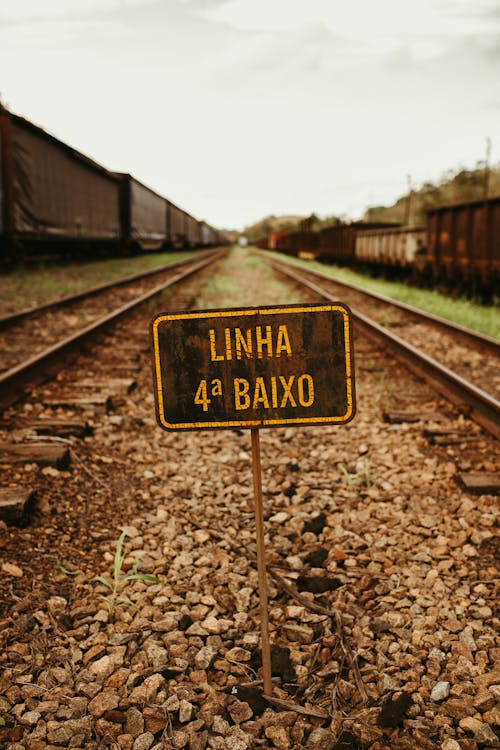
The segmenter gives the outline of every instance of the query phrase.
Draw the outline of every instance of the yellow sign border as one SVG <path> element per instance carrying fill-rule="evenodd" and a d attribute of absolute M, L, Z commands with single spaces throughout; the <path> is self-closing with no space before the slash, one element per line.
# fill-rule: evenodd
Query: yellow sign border
<path fill-rule="evenodd" d="M 246 427 L 250 428 L 272 426 L 326 424 L 331 424 L 337 422 L 346 423 L 352 418 L 354 405 L 353 394 L 353 384 L 351 368 L 351 342 L 348 310 L 345 305 L 313 305 L 305 307 L 298 306 L 218 310 L 164 314 L 154 319 L 152 329 L 155 373 L 157 396 L 158 417 L 162 426 L 170 430 L 205 428 L 223 428 Z M 211 318 L 250 315 L 268 315 L 288 313 L 323 312 L 333 311 L 341 312 L 344 320 L 344 334 L 346 361 L 347 410 L 344 416 L 330 417 L 312 417 L 273 419 L 245 420 L 221 422 L 198 422 L 174 424 L 167 422 L 164 414 L 158 327 L 163 321 Z"/>

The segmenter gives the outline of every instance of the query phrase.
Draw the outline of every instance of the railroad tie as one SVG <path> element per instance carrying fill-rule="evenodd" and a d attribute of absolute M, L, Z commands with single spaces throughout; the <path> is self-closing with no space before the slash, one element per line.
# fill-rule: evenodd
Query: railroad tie
<path fill-rule="evenodd" d="M 0 464 L 21 464 L 34 463 L 40 466 L 50 466 L 59 469 L 66 469 L 70 463 L 70 452 L 68 446 L 64 444 L 30 443 L 0 443 Z"/>
<path fill-rule="evenodd" d="M 33 501 L 35 494 L 34 490 L 30 488 L 20 487 L 8 487 L 6 488 L 0 488 L 0 520 L 9 523 L 18 523 L 22 518 L 26 510 L 29 503 Z"/>

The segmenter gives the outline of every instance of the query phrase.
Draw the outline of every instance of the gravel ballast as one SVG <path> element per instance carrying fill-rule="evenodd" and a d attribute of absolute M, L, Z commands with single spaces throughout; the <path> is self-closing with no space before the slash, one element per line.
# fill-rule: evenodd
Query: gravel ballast
<path fill-rule="evenodd" d="M 495 442 L 391 359 L 361 339 L 355 341 L 358 413 L 353 422 L 343 427 L 266 429 L 260 432 L 273 658 L 274 703 L 263 700 L 260 680 L 260 628 L 255 542 L 250 434 L 242 430 L 164 433 L 155 424 L 149 354 L 145 349 L 149 311 L 119 328 L 106 347 L 138 352 L 137 389 L 115 400 L 114 412 L 92 415 L 93 436 L 73 440 L 71 468 L 1 467 L 2 485 L 28 483 L 38 491 L 34 514 L 27 526 L 1 528 L 0 564 L 3 574 L 0 671 L 0 746 L 15 750 L 52 750 L 65 747 L 142 749 L 179 748 L 202 750 L 369 748 L 468 750 L 499 747 L 500 654 L 495 602 L 498 567 L 495 496 L 469 494 L 455 481 L 460 470 L 494 471 Z M 221 299 L 218 288 L 188 289 L 199 307 L 296 302 L 312 299 L 277 280 L 270 286 L 270 272 L 238 250 L 219 266 L 219 281 L 236 278 L 236 289 Z M 469 436 L 462 444 L 431 446 L 420 423 L 386 424 L 383 411 L 404 401 L 441 417 L 439 423 Z M 23 415 L 44 416 L 43 399 L 76 376 L 70 370 L 20 408 Z M 123 530 L 125 555 L 115 598 L 111 589 L 117 540 Z M 78 363 L 80 370 L 92 367 L 92 356 Z M 94 362 L 94 372 L 102 378 L 102 366 Z"/>

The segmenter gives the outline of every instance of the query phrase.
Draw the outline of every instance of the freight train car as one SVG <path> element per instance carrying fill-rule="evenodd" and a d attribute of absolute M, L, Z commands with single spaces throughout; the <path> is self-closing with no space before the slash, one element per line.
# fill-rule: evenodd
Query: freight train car
<path fill-rule="evenodd" d="M 193 217 L 186 212 L 185 217 L 186 224 L 185 225 L 186 245 L 191 248 L 196 247 L 200 245 L 201 236 L 199 222 Z"/>
<path fill-rule="evenodd" d="M 437 282 L 443 281 L 448 285 L 474 290 L 483 289 L 488 295 L 499 294 L 500 264 L 500 196 L 492 198 L 439 207 L 428 212 L 428 231 L 426 267 L 432 279 Z"/>
<path fill-rule="evenodd" d="M 131 250 L 158 250 L 164 248 L 168 242 L 167 215 L 167 200 L 129 174 L 115 173 L 120 185 L 121 225 L 123 246 Z"/>
<path fill-rule="evenodd" d="M 292 232 L 274 232 L 270 236 L 270 245 L 268 245 L 269 249 L 272 250 L 276 249 L 281 253 L 285 253 L 285 255 L 292 255 Z"/>
<path fill-rule="evenodd" d="M 357 263 L 374 267 L 383 267 L 407 270 L 412 270 L 415 264 L 421 263 L 425 254 L 426 242 L 426 226 L 403 226 L 380 229 L 366 229 L 357 231 L 355 239 L 355 256 Z"/>
<path fill-rule="evenodd" d="M 500 196 L 492 198 L 439 207 L 428 211 L 427 226 L 402 226 L 391 223 L 340 222 L 317 231 L 313 229 L 313 217 L 303 220 L 298 231 L 273 232 L 259 242 L 260 247 L 277 250 L 286 254 L 310 256 L 347 265 L 367 266 L 378 272 L 388 270 L 392 276 L 396 268 L 415 283 L 431 287 L 436 285 L 490 302 L 500 295 Z"/>
<path fill-rule="evenodd" d="M 353 264 L 355 261 L 355 244 L 356 236 L 359 231 L 394 226 L 393 224 L 384 223 L 354 222 L 348 224 L 339 221 L 337 224 L 323 229 L 319 232 L 317 254 L 319 259 L 348 264 Z"/>
<path fill-rule="evenodd" d="M 0 261 L 14 261 L 31 256 L 90 256 L 169 248 L 187 248 L 217 244 L 218 233 L 205 222 L 201 223 L 186 212 L 128 174 L 111 172 L 27 120 L 8 111 L 0 105 Z"/>
<path fill-rule="evenodd" d="M 280 239 L 289 235 L 289 232 L 283 231 L 276 231 L 272 232 L 268 235 L 267 242 L 267 248 L 271 250 L 279 249 L 279 245 Z"/>
<path fill-rule="evenodd" d="M 114 175 L 90 159 L 30 122 L 0 107 L 0 205 L 0 232 L 3 259 L 17 257 L 22 253 L 58 253 L 84 244 L 87 251 L 101 251 L 111 246 L 118 248 L 121 239 L 119 185 Z"/>
<path fill-rule="evenodd" d="M 221 245 L 226 246 L 231 244 L 231 236 L 226 233 L 220 230 L 214 229 L 214 245 L 219 246 Z"/>
<path fill-rule="evenodd" d="M 316 232 L 296 231 L 288 233 L 276 233 L 279 235 L 275 242 L 275 248 L 292 255 L 299 257 L 316 257 L 318 245 L 318 236 Z"/>
<path fill-rule="evenodd" d="M 202 247 L 206 247 L 215 246 L 217 237 L 215 229 L 209 226 L 205 221 L 199 222 L 200 226 L 200 243 Z"/>
<path fill-rule="evenodd" d="M 187 243 L 186 228 L 186 215 L 184 211 L 176 205 L 170 201 L 167 201 L 167 218 L 168 234 L 170 246 L 177 249 L 185 247 Z"/>

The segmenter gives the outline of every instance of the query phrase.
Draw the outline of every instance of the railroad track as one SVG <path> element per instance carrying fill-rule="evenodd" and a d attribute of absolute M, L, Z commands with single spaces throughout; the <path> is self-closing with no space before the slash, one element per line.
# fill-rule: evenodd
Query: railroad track
<path fill-rule="evenodd" d="M 428 381 L 442 394 L 465 409 L 470 416 L 496 437 L 500 437 L 500 403 L 497 397 L 500 389 L 500 343 L 494 339 L 419 310 L 415 308 L 366 291 L 358 287 L 332 280 L 319 272 L 301 269 L 286 262 L 267 259 L 272 267 L 327 299 L 333 301 L 340 299 L 350 306 L 356 324 L 371 338 L 389 348 L 398 358 L 403 359 L 414 372 Z M 401 335 L 395 334 L 391 328 L 396 328 Z"/>
<path fill-rule="evenodd" d="M 223 746 L 280 746 L 395 748 L 442 748 L 452 739 L 464 747 L 496 745 L 494 692 L 488 693 L 498 647 L 492 603 L 496 579 L 493 499 L 485 490 L 472 499 L 459 478 L 471 469 L 491 470 L 494 440 L 380 346 L 363 335 L 356 340 L 358 414 L 344 427 L 268 429 L 261 433 L 270 591 L 271 641 L 276 647 L 276 705 L 263 702 L 258 679 L 259 604 L 256 589 L 250 436 L 245 430 L 171 433 L 160 431 L 154 418 L 150 355 L 146 333 L 151 314 L 145 305 L 106 331 L 91 349 L 5 414 L 4 439 L 18 445 L 55 418 L 71 431 L 60 443 L 61 423 L 43 445 L 45 451 L 51 444 L 69 452 L 69 464 L 39 466 L 15 456 L 0 466 L 0 486 L 33 488 L 36 496 L 21 525 L 1 526 L 0 561 L 4 584 L 0 592 L 0 713 L 7 721 L 0 729 L 0 745 L 67 746 L 78 732 L 80 745 L 95 750 L 127 735 L 124 745 Z M 198 308 L 317 301 L 319 293 L 289 281 L 237 251 L 216 265 L 218 284 L 200 285 L 194 275 L 182 283 L 167 305 Z M 393 384 L 408 394 L 418 392 L 446 428 L 458 424 L 462 431 L 459 445 L 429 442 L 420 424 L 387 424 L 381 410 L 394 404 Z M 117 539 L 125 528 L 123 576 L 140 560 L 140 571 L 158 577 L 158 582 L 128 579 L 118 591 L 125 599 L 110 612 L 104 600 L 111 592 L 94 577 L 112 580 Z M 86 380 L 92 408 L 79 413 Z M 78 413 L 92 433 L 76 434 Z M 379 373 L 388 367 L 393 383 L 384 382 Z M 228 292 L 234 272 L 239 282 Z"/>
<path fill-rule="evenodd" d="M 172 264 L 158 271 L 135 275 L 115 283 L 102 285 L 78 294 L 3 318 L 0 323 L 4 330 L 3 370 L 0 374 L 0 409 L 5 409 L 21 397 L 27 388 L 32 387 L 55 375 L 68 358 L 78 353 L 96 337 L 131 311 L 222 256 L 220 251 L 204 253 L 200 257 Z M 82 303 L 91 300 L 91 307 L 83 311 Z"/>
<path fill-rule="evenodd" d="M 57 310 L 77 304 L 110 290 L 115 290 L 121 287 L 130 286 L 138 282 L 146 281 L 154 277 L 173 270 L 192 260 L 190 259 L 167 264 L 159 268 L 140 273 L 135 273 L 122 278 L 100 284 L 74 294 L 70 294 L 41 304 L 22 309 L 6 315 L 0 316 L 0 331 L 6 330 L 26 319 L 38 316 L 45 312 Z M 214 253 L 210 250 L 197 252 L 197 258 Z"/>

